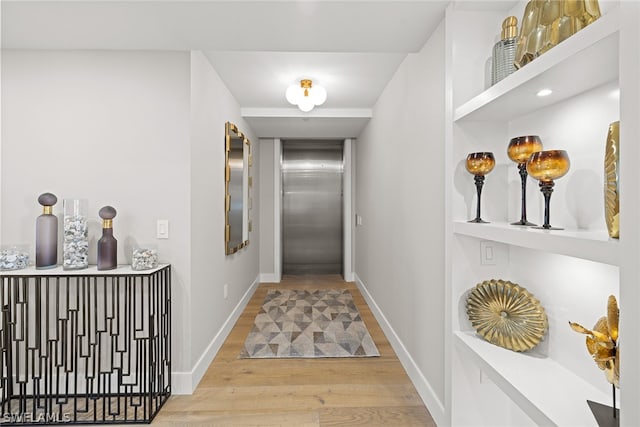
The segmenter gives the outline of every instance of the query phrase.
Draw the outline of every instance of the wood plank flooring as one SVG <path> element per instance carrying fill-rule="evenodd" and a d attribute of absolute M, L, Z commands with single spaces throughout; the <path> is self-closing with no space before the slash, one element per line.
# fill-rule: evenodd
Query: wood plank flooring
<path fill-rule="evenodd" d="M 188 396 L 172 396 L 153 422 L 153 426 L 259 426 L 263 427 L 288 426 L 304 427 L 325 426 L 436 426 L 355 284 L 343 281 L 339 276 L 284 277 L 280 284 L 261 284 L 254 295 L 194 393 Z M 368 358 L 306 359 L 237 359 L 268 289 L 287 288 L 293 289 L 320 289 L 324 288 L 349 289 L 381 356 Z"/>

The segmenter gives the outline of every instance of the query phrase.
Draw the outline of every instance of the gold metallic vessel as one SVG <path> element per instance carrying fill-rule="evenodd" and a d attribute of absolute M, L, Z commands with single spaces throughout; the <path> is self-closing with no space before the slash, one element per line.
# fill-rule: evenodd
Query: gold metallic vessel
<path fill-rule="evenodd" d="M 514 63 L 516 68 L 520 68 L 596 20 L 601 16 L 598 0 L 530 0 L 526 7 L 521 24 L 521 29 Z"/>

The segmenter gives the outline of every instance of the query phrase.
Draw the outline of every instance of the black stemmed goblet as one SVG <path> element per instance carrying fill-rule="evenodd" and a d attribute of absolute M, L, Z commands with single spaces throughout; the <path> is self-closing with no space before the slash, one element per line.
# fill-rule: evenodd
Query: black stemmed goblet
<path fill-rule="evenodd" d="M 540 189 L 544 196 L 545 203 L 544 220 L 544 224 L 540 227 L 535 228 L 551 230 L 560 230 L 563 228 L 552 227 L 549 222 L 550 212 L 549 213 L 550 198 L 553 191 L 554 181 L 563 176 L 568 172 L 570 165 L 569 157 L 566 151 L 562 150 L 550 150 L 537 152 L 532 154 L 527 163 L 527 172 L 534 178 L 538 180 Z"/>
<path fill-rule="evenodd" d="M 492 152 L 478 152 L 476 153 L 471 153 L 467 156 L 466 163 L 466 168 L 468 172 L 474 175 L 474 179 L 477 192 L 477 201 L 476 218 L 467 222 L 473 223 L 489 223 L 481 219 L 481 195 L 483 184 L 485 179 L 485 175 L 492 171 L 495 165 L 495 160 Z"/>
<path fill-rule="evenodd" d="M 526 164 L 531 155 L 536 152 L 542 151 L 542 144 L 539 136 L 535 135 L 528 136 L 520 136 L 511 139 L 507 150 L 509 158 L 518 164 L 519 173 L 521 180 L 521 220 L 510 225 L 529 226 L 533 226 L 537 225 L 527 220 L 526 205 L 526 184 L 528 174 Z"/>

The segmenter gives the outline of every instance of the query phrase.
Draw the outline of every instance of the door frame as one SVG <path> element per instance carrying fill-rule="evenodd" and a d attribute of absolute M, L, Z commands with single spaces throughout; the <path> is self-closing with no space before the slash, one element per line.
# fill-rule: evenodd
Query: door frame
<path fill-rule="evenodd" d="M 355 144 L 353 139 L 347 137 L 343 144 L 343 161 L 344 165 L 343 180 L 343 276 L 346 281 L 354 281 L 354 270 L 353 266 L 354 232 L 353 222 L 355 205 L 355 175 L 354 170 Z M 274 257 L 274 276 L 275 282 L 280 282 L 282 277 L 282 196 L 282 144 L 280 138 L 274 138 L 274 225 L 274 245 L 273 249 Z"/>

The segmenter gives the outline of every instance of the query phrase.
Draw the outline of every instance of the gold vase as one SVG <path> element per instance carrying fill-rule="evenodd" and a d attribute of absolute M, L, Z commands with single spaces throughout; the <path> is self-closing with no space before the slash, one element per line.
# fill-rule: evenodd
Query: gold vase
<path fill-rule="evenodd" d="M 593 22 L 601 16 L 598 0 L 530 0 L 526 6 L 521 25 L 521 29 L 514 64 L 516 68 L 520 68 L 550 49 Z"/>
<path fill-rule="evenodd" d="M 619 185 L 618 181 L 619 177 L 619 126 L 620 122 L 616 121 L 609 125 L 606 143 L 604 167 L 605 184 L 604 188 L 605 206 L 605 218 L 609 235 L 611 238 L 619 238 Z"/>

